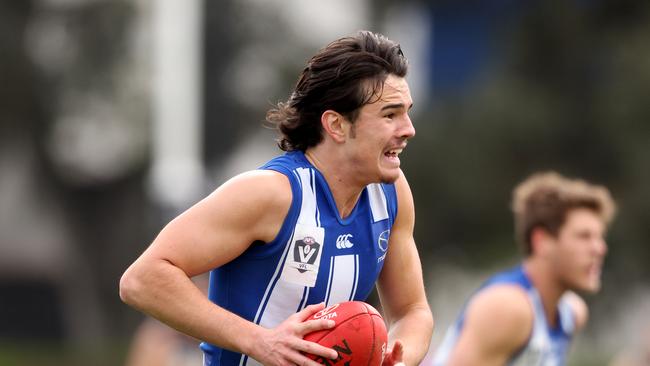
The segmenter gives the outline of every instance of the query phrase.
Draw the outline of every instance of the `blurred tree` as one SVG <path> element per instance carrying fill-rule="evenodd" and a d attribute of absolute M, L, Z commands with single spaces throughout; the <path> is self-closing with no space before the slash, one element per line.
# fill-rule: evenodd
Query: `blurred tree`
<path fill-rule="evenodd" d="M 106 339 L 124 332 L 116 320 L 126 313 L 115 291 L 118 279 L 124 267 L 150 238 L 145 219 L 146 204 L 142 182 L 147 155 L 147 114 L 146 73 L 142 72 L 134 43 L 135 5 L 121 1 L 63 2 L 32 1 L 4 2 L 0 3 L 1 44 L 4 51 L 1 69 L 0 127 L 1 137 L 0 191 L 2 202 L 12 202 L 11 190 L 21 193 L 15 207 L 6 207 L 9 216 L 3 216 L 0 246 L 11 251 L 2 258 L 14 262 L 3 266 L 0 282 L 11 280 L 13 292 L 2 292 L 12 298 L 12 322 L 20 322 L 18 327 L 2 327 L 19 333 L 2 333 L 11 340 L 20 333 L 27 342 L 46 334 L 45 340 L 96 350 L 105 346 Z M 61 324 L 53 331 L 48 331 L 49 324 Z"/>
<path fill-rule="evenodd" d="M 510 191 L 514 184 L 533 171 L 555 169 L 572 176 L 579 176 L 610 186 L 623 209 L 610 238 L 613 245 L 608 266 L 633 281 L 648 277 L 647 233 L 642 229 L 649 203 L 647 189 L 649 181 L 647 168 L 650 130 L 646 121 L 650 112 L 645 101 L 650 88 L 648 77 L 650 57 L 642 44 L 647 41 L 648 6 L 641 2 L 572 2 L 552 1 L 531 3 L 506 33 L 498 32 L 496 38 L 485 37 L 497 51 L 489 64 L 484 64 L 461 94 L 435 95 L 425 117 L 416 122 L 418 133 L 407 152 L 405 163 L 418 203 L 418 236 L 434 261 L 453 261 L 488 266 L 500 259 L 516 257 L 508 208 Z"/>

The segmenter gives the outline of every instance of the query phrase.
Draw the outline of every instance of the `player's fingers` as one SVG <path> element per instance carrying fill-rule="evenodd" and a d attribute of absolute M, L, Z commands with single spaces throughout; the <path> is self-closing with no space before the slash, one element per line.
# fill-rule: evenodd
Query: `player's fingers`
<path fill-rule="evenodd" d="M 308 341 L 301 341 L 296 344 L 296 349 L 300 350 L 300 351 L 314 355 L 319 356 L 330 359 L 334 359 L 338 358 L 338 353 L 334 350 L 330 348 L 326 347 L 314 342 Z"/>
<path fill-rule="evenodd" d="M 300 315 L 302 319 L 300 320 L 304 320 L 308 318 L 314 313 L 321 310 L 325 309 L 325 305 L 324 301 L 319 303 L 310 305 L 298 312 L 297 314 L 301 314 Z"/>
<path fill-rule="evenodd" d="M 287 359 L 294 364 L 298 366 L 321 366 L 323 365 L 317 362 L 318 361 L 313 360 L 301 353 L 296 351 L 297 352 L 291 352 L 291 353 L 287 355 Z"/>
<path fill-rule="evenodd" d="M 309 305 L 299 312 L 292 315 L 300 321 L 303 321 L 308 318 L 313 314 L 325 308 L 325 304 L 326 303 L 322 302 L 321 303 Z"/>
<path fill-rule="evenodd" d="M 299 327 L 298 332 L 303 336 L 307 334 L 318 330 L 327 329 L 333 328 L 335 325 L 335 321 L 330 319 L 314 319 L 316 320 L 311 320 L 300 323 L 298 326 Z"/>
<path fill-rule="evenodd" d="M 391 352 L 393 359 L 395 362 L 399 362 L 401 363 L 403 356 L 403 345 L 400 340 L 396 340 L 393 346 L 392 352 Z"/>
<path fill-rule="evenodd" d="M 382 366 L 404 366 L 403 361 L 403 345 L 398 339 L 390 350 L 389 349 L 382 363 Z"/>

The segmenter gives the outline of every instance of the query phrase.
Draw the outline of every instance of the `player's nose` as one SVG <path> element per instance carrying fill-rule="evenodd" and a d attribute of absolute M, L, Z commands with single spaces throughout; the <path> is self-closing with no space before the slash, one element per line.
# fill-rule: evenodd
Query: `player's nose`
<path fill-rule="evenodd" d="M 400 137 L 407 139 L 411 138 L 416 135 L 415 134 L 416 132 L 412 122 L 408 114 L 406 114 L 401 127 L 400 132 Z"/>
<path fill-rule="evenodd" d="M 608 250 L 608 246 L 605 240 L 603 239 L 596 239 L 594 245 L 594 251 L 600 256 L 604 256 L 607 254 Z"/>

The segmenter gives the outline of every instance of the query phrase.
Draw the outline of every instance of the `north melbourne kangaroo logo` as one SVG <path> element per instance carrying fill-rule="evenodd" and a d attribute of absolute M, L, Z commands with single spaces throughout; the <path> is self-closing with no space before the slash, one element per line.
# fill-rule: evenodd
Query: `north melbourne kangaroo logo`
<path fill-rule="evenodd" d="M 378 238 L 378 246 L 382 252 L 386 252 L 388 248 L 388 244 L 390 235 L 390 230 L 386 230 L 382 232 L 381 232 Z"/>
<path fill-rule="evenodd" d="M 300 263 L 313 265 L 320 249 L 320 244 L 316 242 L 314 238 L 308 236 L 300 240 L 296 241 L 294 251 L 294 261 Z M 305 265 L 305 269 L 298 268 L 299 272 L 303 273 L 307 270 Z"/>
<path fill-rule="evenodd" d="M 342 234 L 344 235 L 339 235 L 336 241 L 336 247 L 339 249 L 345 249 L 350 248 L 355 244 L 350 241 L 350 239 L 354 237 L 353 236 L 352 234 Z"/>

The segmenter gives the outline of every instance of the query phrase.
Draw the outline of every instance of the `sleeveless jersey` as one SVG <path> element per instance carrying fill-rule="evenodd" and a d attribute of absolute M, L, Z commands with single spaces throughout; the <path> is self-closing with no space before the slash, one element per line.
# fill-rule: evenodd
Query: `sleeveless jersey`
<path fill-rule="evenodd" d="M 289 211 L 276 238 L 270 243 L 254 243 L 242 254 L 232 261 L 211 271 L 208 297 L 216 304 L 248 320 L 267 328 L 273 328 L 290 316 L 309 305 L 324 302 L 328 305 L 349 300 L 365 300 L 372 290 L 382 268 L 388 245 L 388 238 L 397 213 L 397 199 L 394 184 L 371 184 L 364 188 L 356 205 L 348 217 L 341 218 L 329 187 L 321 173 L 298 151 L 276 157 L 260 168 L 279 172 L 289 177 L 293 198 Z M 233 365 L 243 366 L 260 365 L 257 361 L 245 355 L 229 351 L 204 342 L 200 345 L 204 353 L 204 366 Z"/>
<path fill-rule="evenodd" d="M 511 356 L 508 365 L 515 366 L 560 366 L 566 364 L 566 357 L 575 326 L 574 314 L 567 300 L 563 296 L 558 303 L 558 319 L 557 326 L 553 328 L 547 322 L 540 295 L 524 271 L 522 265 L 513 269 L 496 274 L 486 281 L 477 292 L 490 286 L 502 284 L 514 284 L 522 287 L 526 292 L 533 307 L 534 319 L 533 329 L 527 343 L 517 352 Z M 455 346 L 462 330 L 466 307 L 465 306 L 456 322 L 448 330 L 434 357 L 433 366 L 441 366 L 446 364 L 451 352 Z"/>

